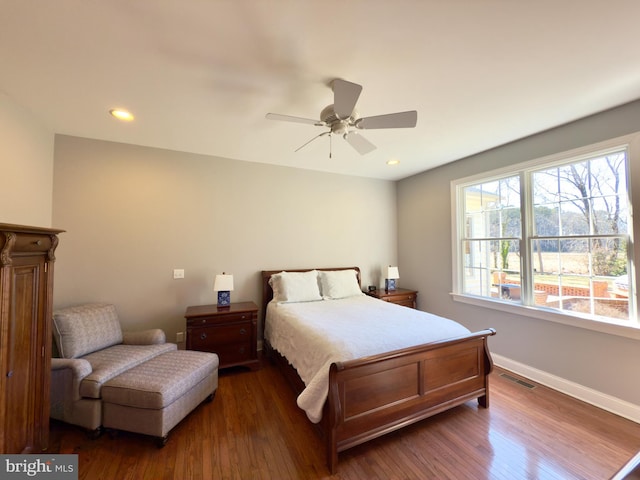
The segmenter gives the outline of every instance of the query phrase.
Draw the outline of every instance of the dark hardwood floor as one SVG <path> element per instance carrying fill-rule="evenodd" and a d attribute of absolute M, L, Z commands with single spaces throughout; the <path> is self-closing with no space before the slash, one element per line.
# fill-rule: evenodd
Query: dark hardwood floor
<path fill-rule="evenodd" d="M 538 385 L 531 389 L 507 379 L 499 368 L 491 374 L 490 409 L 482 409 L 472 402 L 340 454 L 337 474 L 331 477 L 325 464 L 324 446 L 303 412 L 296 407 L 294 394 L 278 371 L 267 360 L 259 371 L 233 370 L 220 373 L 218 390 L 214 402 L 202 404 L 172 431 L 166 446 L 160 450 L 149 437 L 121 432 L 115 437 L 105 434 L 95 440 L 89 440 L 81 429 L 56 422 L 51 425 L 51 453 L 79 453 L 79 479 L 275 479 L 496 479 L 512 480 L 523 479 L 608 479 L 640 449 L 640 425 Z"/>

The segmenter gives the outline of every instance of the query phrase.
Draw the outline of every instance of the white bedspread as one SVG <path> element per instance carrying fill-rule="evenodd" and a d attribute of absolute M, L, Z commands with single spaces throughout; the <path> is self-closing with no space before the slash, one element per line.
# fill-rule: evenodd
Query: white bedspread
<path fill-rule="evenodd" d="M 270 303 L 267 308 L 265 335 L 271 346 L 287 358 L 297 371 L 306 386 L 297 399 L 298 406 L 304 410 L 311 421 L 317 423 L 322 419 L 322 409 L 327 396 L 329 368 L 332 362 L 344 361 L 386 352 L 434 341 L 456 337 L 470 333 L 468 329 L 452 320 L 362 295 L 339 300 L 328 300 L 298 303 Z"/>

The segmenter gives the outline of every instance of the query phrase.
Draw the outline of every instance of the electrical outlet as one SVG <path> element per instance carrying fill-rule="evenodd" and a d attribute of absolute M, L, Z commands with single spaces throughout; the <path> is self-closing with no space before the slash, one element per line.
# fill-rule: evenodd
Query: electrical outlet
<path fill-rule="evenodd" d="M 184 332 L 177 332 L 176 335 L 176 343 L 179 343 L 184 342 Z"/>
<path fill-rule="evenodd" d="M 181 279 L 185 278 L 185 273 L 184 269 L 174 269 L 173 272 L 173 278 L 176 279 Z"/>

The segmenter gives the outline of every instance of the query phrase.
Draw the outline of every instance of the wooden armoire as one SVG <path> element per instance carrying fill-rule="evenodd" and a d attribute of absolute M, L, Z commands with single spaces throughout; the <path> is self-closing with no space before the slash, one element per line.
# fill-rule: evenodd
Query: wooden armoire
<path fill-rule="evenodd" d="M 49 400 L 51 353 L 51 331 L 54 253 L 58 243 L 58 235 L 62 230 L 6 224 L 0 224 L 0 454 L 34 453 L 46 450 L 49 436 Z"/>

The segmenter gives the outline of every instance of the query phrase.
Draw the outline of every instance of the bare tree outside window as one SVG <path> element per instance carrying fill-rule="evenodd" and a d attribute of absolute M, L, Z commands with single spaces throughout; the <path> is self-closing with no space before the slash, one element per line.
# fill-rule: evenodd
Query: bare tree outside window
<path fill-rule="evenodd" d="M 617 152 L 612 154 L 533 173 L 534 195 L 534 209 L 536 236 L 540 238 L 591 236 L 593 240 L 586 248 L 584 243 L 576 242 L 574 252 L 579 252 L 578 247 L 585 248 L 589 251 L 591 272 L 594 276 L 617 276 L 626 273 L 627 266 L 626 241 L 618 235 L 628 233 L 627 216 L 628 197 L 626 175 L 626 152 Z M 553 242 L 539 243 L 539 251 L 552 249 Z M 544 273 L 544 265 L 540 264 L 540 270 Z M 584 268 L 590 267 L 588 262 Z"/>

